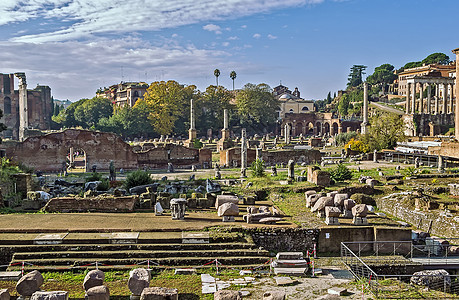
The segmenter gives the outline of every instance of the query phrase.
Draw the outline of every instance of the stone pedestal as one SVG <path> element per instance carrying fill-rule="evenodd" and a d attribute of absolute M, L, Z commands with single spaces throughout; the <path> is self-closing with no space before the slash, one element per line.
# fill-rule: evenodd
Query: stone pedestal
<path fill-rule="evenodd" d="M 328 225 L 340 225 L 339 220 L 337 217 L 326 217 L 325 222 Z"/>
<path fill-rule="evenodd" d="M 346 210 L 345 208 L 344 212 L 344 216 L 342 217 L 349 219 L 353 218 L 353 215 L 351 210 Z"/>
<path fill-rule="evenodd" d="M 186 199 L 182 198 L 175 198 L 170 201 L 172 219 L 175 220 L 183 220 L 185 216 L 186 206 Z"/>
<path fill-rule="evenodd" d="M 222 218 L 222 222 L 235 222 L 235 220 L 234 216 L 223 216 Z"/>
<path fill-rule="evenodd" d="M 354 217 L 352 223 L 355 225 L 368 225 L 368 222 L 366 217 Z"/>

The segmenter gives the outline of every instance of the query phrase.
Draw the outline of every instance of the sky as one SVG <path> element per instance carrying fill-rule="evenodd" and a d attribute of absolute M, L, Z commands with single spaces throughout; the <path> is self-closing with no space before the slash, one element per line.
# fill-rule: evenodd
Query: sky
<path fill-rule="evenodd" d="M 247 83 L 266 83 L 272 87 L 282 84 L 292 89 L 298 86 L 302 98 L 318 100 L 326 98 L 327 94 L 345 88 L 350 67 L 355 64 L 368 66 L 367 75 L 372 73 L 377 66 L 388 62 L 398 68 L 411 61 L 420 61 L 433 52 L 442 52 L 454 59 L 451 49 L 459 48 L 458 0 L 127 0 L 0 0 L 0 73 L 26 72 L 28 88 L 34 89 L 37 84 L 50 86 L 55 99 L 76 101 L 82 98 L 92 98 L 99 87 L 106 87 L 124 81 L 142 81 L 175 80 L 184 85 L 194 84 L 202 92 L 208 86 L 216 83 L 213 73 L 217 67 L 220 71 L 219 84 L 232 90 L 232 82 L 229 75 L 232 70 L 236 71 L 235 89 L 241 88 Z"/>

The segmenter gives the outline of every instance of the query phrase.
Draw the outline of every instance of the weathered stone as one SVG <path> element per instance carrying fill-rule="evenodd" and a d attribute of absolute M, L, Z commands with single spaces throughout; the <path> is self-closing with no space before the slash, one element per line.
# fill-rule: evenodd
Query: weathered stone
<path fill-rule="evenodd" d="M 83 286 L 86 291 L 87 291 L 91 288 L 98 286 L 102 286 L 103 284 L 104 278 L 105 276 L 103 271 L 99 270 L 90 270 L 86 275 L 84 279 Z"/>
<path fill-rule="evenodd" d="M 451 287 L 451 278 L 448 272 L 442 268 L 438 270 L 425 270 L 414 273 L 410 280 L 411 284 L 421 285 L 432 288 L 439 287 L 443 288 L 444 287 Z"/>
<path fill-rule="evenodd" d="M 331 191 L 333 192 L 329 192 L 325 195 L 328 197 L 330 197 L 334 199 L 335 195 L 339 193 L 336 191 Z"/>
<path fill-rule="evenodd" d="M 339 194 L 337 193 L 334 197 L 334 205 L 342 207 L 344 204 L 344 200 L 349 199 L 349 195 L 347 194 Z"/>
<path fill-rule="evenodd" d="M 259 212 L 258 208 L 254 206 L 248 206 L 247 208 L 247 212 L 250 214 L 255 214 Z"/>
<path fill-rule="evenodd" d="M 186 206 L 186 199 L 182 198 L 173 198 L 175 199 L 171 199 L 170 203 L 171 211 L 171 215 L 173 220 L 183 220 L 185 216 Z"/>
<path fill-rule="evenodd" d="M 206 182 L 206 189 L 207 193 L 216 193 L 221 191 L 221 187 L 220 184 L 212 182 L 210 179 L 207 179 Z"/>
<path fill-rule="evenodd" d="M 141 300 L 178 300 L 178 291 L 179 290 L 175 289 L 160 287 L 150 287 L 144 289 L 141 295 Z"/>
<path fill-rule="evenodd" d="M 96 286 L 89 288 L 86 292 L 87 300 L 109 300 L 110 296 L 109 288 L 108 287 L 104 285 L 99 285 L 101 286 Z"/>
<path fill-rule="evenodd" d="M 226 202 L 228 203 L 224 203 L 218 207 L 218 213 L 217 211 L 218 216 L 238 216 L 239 214 L 239 209 L 238 204 Z"/>
<path fill-rule="evenodd" d="M 242 299 L 242 295 L 239 291 L 231 290 L 220 290 L 215 293 L 214 294 L 214 300 L 240 300 Z"/>
<path fill-rule="evenodd" d="M 356 204 L 354 200 L 350 199 L 347 199 L 343 201 L 343 206 L 345 210 L 352 210 L 352 209 L 355 205 Z"/>
<path fill-rule="evenodd" d="M 263 212 L 265 213 L 248 214 L 243 216 L 243 219 L 248 223 L 255 223 L 264 218 L 270 217 L 272 214 L 269 212 Z"/>
<path fill-rule="evenodd" d="M 43 277 L 40 272 L 39 272 L 35 270 L 35 271 L 30 272 L 25 275 L 17 282 L 16 286 L 16 290 L 20 295 L 25 296 L 31 296 L 34 292 L 38 291 L 40 287 L 43 283 L 44 281 Z"/>
<path fill-rule="evenodd" d="M 259 223 L 268 224 L 276 224 L 276 223 L 281 221 L 283 220 L 282 218 L 274 217 L 266 217 L 268 218 L 263 218 L 259 220 Z"/>
<path fill-rule="evenodd" d="M 311 210 L 313 212 L 320 211 L 324 210 L 326 206 L 332 206 L 334 205 L 333 198 L 329 197 L 322 197 L 318 199 L 318 200 L 315 204 Z"/>
<path fill-rule="evenodd" d="M 358 193 L 351 195 L 350 199 L 354 200 L 356 204 L 363 204 L 376 206 L 376 203 L 373 197 L 365 194 Z"/>
<path fill-rule="evenodd" d="M 374 179 L 367 179 L 365 183 L 373 188 L 374 188 L 374 186 L 378 184 L 378 181 Z"/>
<path fill-rule="evenodd" d="M 148 287 L 151 278 L 149 277 L 151 276 L 149 271 L 143 268 L 138 268 L 131 271 L 129 272 L 130 276 L 128 280 L 128 287 L 132 294 L 140 296 L 142 293 L 143 289 Z"/>
<path fill-rule="evenodd" d="M 368 210 L 367 205 L 363 204 L 356 204 L 352 209 L 352 213 L 354 217 L 366 217 L 368 213 Z"/>
<path fill-rule="evenodd" d="M 8 291 L 8 289 L 0 289 L 0 300 L 8 300 L 10 299 L 10 295 Z"/>
<path fill-rule="evenodd" d="M 325 213 L 326 217 L 339 217 L 341 213 L 341 211 L 338 207 L 334 207 L 328 206 L 326 207 L 325 208 Z"/>
<path fill-rule="evenodd" d="M 240 199 L 236 196 L 232 195 L 217 195 L 216 201 L 215 204 L 215 208 L 218 209 L 220 205 L 224 204 L 225 203 L 231 203 L 238 204 L 239 200 Z"/>
<path fill-rule="evenodd" d="M 36 291 L 36 292 L 32 294 L 30 300 L 67 300 L 69 297 L 69 293 L 66 291 Z"/>
<path fill-rule="evenodd" d="M 259 212 L 261 213 L 266 212 L 270 212 L 270 210 L 268 206 L 260 206 L 259 208 Z"/>
<path fill-rule="evenodd" d="M 317 192 L 314 190 L 308 190 L 310 191 L 306 191 L 305 194 L 305 199 L 308 199 L 309 196 L 312 195 L 316 194 Z"/>
<path fill-rule="evenodd" d="M 322 195 L 320 194 L 312 194 L 311 196 L 310 194 L 306 200 L 306 207 L 308 207 L 309 208 L 314 206 L 314 205 L 321 196 L 322 198 Z"/>
<path fill-rule="evenodd" d="M 263 296 L 263 300 L 285 300 L 285 295 L 286 297 L 285 291 L 281 290 L 278 290 L 274 291 L 270 291 L 264 292 Z"/>

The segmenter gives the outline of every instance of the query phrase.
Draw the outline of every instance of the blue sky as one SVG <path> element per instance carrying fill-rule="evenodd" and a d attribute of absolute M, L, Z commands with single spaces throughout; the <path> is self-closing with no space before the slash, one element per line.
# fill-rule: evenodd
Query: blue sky
<path fill-rule="evenodd" d="M 0 73 L 26 71 L 29 88 L 34 88 L 36 84 L 50 85 L 54 98 L 76 100 L 86 97 L 93 97 L 97 88 L 111 85 L 122 81 L 136 81 L 175 80 L 184 84 L 195 84 L 201 90 L 216 82 L 212 72 L 216 67 L 222 72 L 218 82 L 231 90 L 232 84 L 229 74 L 231 70 L 237 71 L 236 89 L 247 83 L 266 83 L 273 87 L 281 83 L 293 89 L 297 86 L 305 99 L 324 99 L 329 91 L 334 92 L 345 87 L 350 67 L 354 64 L 367 65 L 369 75 L 376 66 L 391 62 L 397 69 L 407 62 L 421 60 L 431 53 L 442 52 L 454 59 L 451 50 L 459 47 L 459 29 L 457 25 L 459 1 L 455 0 L 128 0 L 0 0 Z"/>

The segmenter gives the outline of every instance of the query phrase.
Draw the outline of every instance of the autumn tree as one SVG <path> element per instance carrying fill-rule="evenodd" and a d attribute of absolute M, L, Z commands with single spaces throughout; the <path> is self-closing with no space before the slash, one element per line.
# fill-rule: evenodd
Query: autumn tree
<path fill-rule="evenodd" d="M 196 106 L 197 128 L 203 130 L 211 129 L 217 131 L 223 127 L 223 113 L 224 109 L 228 109 L 232 108 L 230 102 L 233 96 L 232 93 L 222 86 L 217 86 L 211 85 L 205 89 L 207 90 L 202 93 L 196 102 Z"/>
<path fill-rule="evenodd" d="M 189 113 L 185 113 L 188 111 L 191 98 L 197 97 L 196 87 L 194 85 L 184 86 L 175 81 L 171 80 L 166 82 L 162 81 L 153 82 L 148 88 L 143 100 L 138 100 L 134 107 L 145 105 L 145 107 L 148 112 L 148 118 L 156 133 L 166 135 L 171 134 L 176 126 L 176 122 L 181 121 L 182 131 L 184 130 L 184 122 L 189 119 Z"/>
<path fill-rule="evenodd" d="M 369 145 L 370 150 L 394 149 L 397 144 L 405 139 L 404 130 L 404 124 L 403 120 L 399 115 L 390 113 L 380 113 L 380 114 L 373 116 L 370 121 L 371 126 L 368 133 L 363 138 L 363 142 Z"/>

